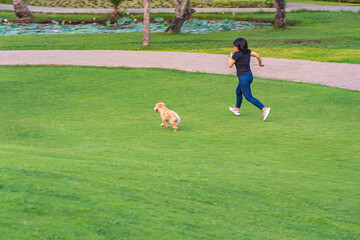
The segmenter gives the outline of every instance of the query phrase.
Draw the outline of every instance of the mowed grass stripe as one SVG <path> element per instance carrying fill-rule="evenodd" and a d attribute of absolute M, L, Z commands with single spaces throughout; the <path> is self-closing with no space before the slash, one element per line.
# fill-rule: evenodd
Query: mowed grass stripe
<path fill-rule="evenodd" d="M 235 101 L 236 76 L 230 76 L 152 69 L 34 66 L 14 67 L 1 67 L 0 86 L 0 195 L 0 230 L 4 239 L 209 239 L 355 239 L 359 234 L 359 129 L 359 92 L 314 85 L 255 78 L 252 86 L 254 96 L 273 109 L 266 123 L 262 121 L 261 112 L 244 100 L 241 116 L 235 116 L 228 109 Z M 160 100 L 182 117 L 178 132 L 160 127 L 160 116 L 151 110 Z"/>

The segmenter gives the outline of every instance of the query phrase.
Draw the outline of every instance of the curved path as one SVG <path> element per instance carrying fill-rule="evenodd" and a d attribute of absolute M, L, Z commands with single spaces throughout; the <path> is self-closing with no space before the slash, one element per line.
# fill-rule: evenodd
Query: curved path
<path fill-rule="evenodd" d="M 0 65 L 64 65 L 87 66 L 123 67 L 144 68 L 153 68 L 174 69 L 192 72 L 200 72 L 222 74 L 230 74 L 235 75 L 235 68 L 229 69 L 227 65 L 228 56 L 219 54 L 193 53 L 180 52 L 138 51 L 104 50 L 30 50 L 28 51 L 0 51 Z M 252 59 L 251 65 L 254 76 L 258 77 L 309 83 L 323 85 L 351 90 L 360 91 L 360 64 L 332 63 L 288 59 L 266 58 L 264 56 L 263 61 L 265 67 L 260 68 L 257 63 L 257 59 Z M 141 55 L 141 61 L 138 60 Z"/>
<path fill-rule="evenodd" d="M 286 12 L 294 11 L 303 9 L 313 11 L 347 11 L 358 12 L 360 11 L 360 7 L 343 6 L 339 6 L 317 5 L 311 4 L 295 3 L 291 2 L 286 4 Z M 98 9 L 76 8 L 66 8 L 44 7 L 28 6 L 31 12 L 56 13 L 110 13 L 114 11 L 111 9 Z M 261 11 L 266 12 L 273 12 L 277 11 L 273 8 L 194 8 L 198 13 L 203 12 L 257 12 Z M 151 9 L 152 14 L 153 13 L 165 12 L 170 13 L 174 13 L 174 8 L 155 8 Z M 5 10 L 13 10 L 13 5 L 5 4 L 0 4 L 0 9 Z M 135 13 L 143 13 L 143 9 L 127 9 L 128 12 Z"/>

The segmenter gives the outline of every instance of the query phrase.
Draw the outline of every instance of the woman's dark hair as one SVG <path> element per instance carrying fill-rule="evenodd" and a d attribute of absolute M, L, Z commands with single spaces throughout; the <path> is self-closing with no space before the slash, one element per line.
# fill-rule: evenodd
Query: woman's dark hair
<path fill-rule="evenodd" d="M 243 38 L 238 38 L 234 40 L 233 45 L 237 47 L 239 50 L 240 51 L 244 53 L 245 54 L 248 50 L 248 46 L 247 41 Z"/>

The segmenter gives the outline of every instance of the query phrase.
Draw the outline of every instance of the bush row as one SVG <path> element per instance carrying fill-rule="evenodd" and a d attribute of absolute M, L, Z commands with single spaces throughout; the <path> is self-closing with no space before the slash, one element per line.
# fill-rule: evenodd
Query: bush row
<path fill-rule="evenodd" d="M 232 8 L 252 8 L 269 7 L 273 7 L 273 1 L 271 0 L 263 1 L 265 0 L 214 0 L 213 5 L 214 7 L 227 8 L 225 7 Z"/>
<path fill-rule="evenodd" d="M 194 0 L 192 3 L 193 7 L 210 7 L 233 8 L 251 8 L 270 7 L 274 7 L 273 0 L 214 0 L 211 4 L 211 1 L 202 1 L 202 3 L 207 3 L 205 4 L 200 4 L 199 1 Z M 351 3 L 355 3 L 360 4 L 360 0 L 314 0 L 317 1 L 338 2 Z M 12 4 L 12 0 L 0 0 L 0 4 Z M 170 6 L 159 6 L 162 7 L 173 7 L 172 5 Z M 29 2 L 28 0 L 24 0 L 25 3 Z M 31 6 L 31 1 L 30 4 Z"/>
<path fill-rule="evenodd" d="M 12 0 L 0 0 L 0 4 L 12 4 Z"/>
<path fill-rule="evenodd" d="M 209 1 L 199 1 L 193 0 L 195 1 L 191 1 L 192 5 L 192 7 L 211 7 L 234 8 L 249 8 L 268 7 L 272 7 L 273 5 L 273 0 L 214 0 L 213 2 Z M 24 0 L 24 2 L 30 5 L 37 3 L 34 5 L 42 5 L 46 6 L 51 3 L 62 6 L 59 1 L 34 1 Z M 160 6 L 157 1 L 153 1 L 152 4 L 153 6 L 164 7 L 174 7 L 171 1 L 169 1 L 169 6 L 164 6 L 160 4 Z M 5 4 L 12 4 L 12 0 L 0 0 L 0 3 Z M 47 3 L 49 4 L 41 4 L 41 2 Z M 360 1 L 360 0 L 350 0 L 353 1 Z M 71 8 L 71 1 L 69 1 L 70 6 Z M 134 6 L 125 6 L 128 7 L 136 7 Z M 123 3 L 125 4 L 128 2 L 126 1 Z M 108 3 L 109 4 L 107 0 L 106 3 Z M 65 2 L 67 1 L 62 1 Z M 81 2 L 83 1 L 78 1 Z"/>

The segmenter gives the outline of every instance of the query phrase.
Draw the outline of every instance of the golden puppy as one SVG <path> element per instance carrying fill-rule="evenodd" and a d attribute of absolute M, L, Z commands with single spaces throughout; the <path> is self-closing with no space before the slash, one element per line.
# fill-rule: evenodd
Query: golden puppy
<path fill-rule="evenodd" d="M 178 124 L 181 120 L 178 114 L 175 112 L 166 108 L 164 103 L 160 102 L 162 103 L 157 103 L 154 108 L 155 113 L 156 112 L 160 111 L 160 115 L 162 119 L 162 123 L 160 126 L 162 127 L 164 126 L 168 128 L 170 127 L 166 124 L 169 120 L 175 132 L 176 131 L 178 130 Z"/>

